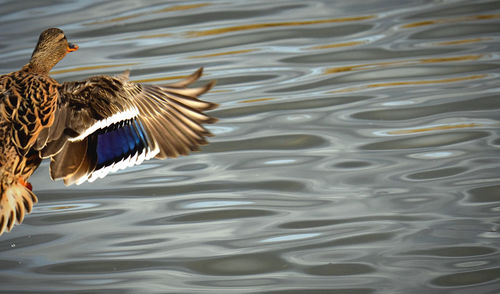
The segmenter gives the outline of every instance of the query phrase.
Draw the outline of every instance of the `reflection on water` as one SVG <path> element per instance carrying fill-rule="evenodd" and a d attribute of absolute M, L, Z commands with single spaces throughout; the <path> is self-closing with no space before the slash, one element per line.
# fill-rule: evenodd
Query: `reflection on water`
<path fill-rule="evenodd" d="M 221 120 L 210 128 L 217 136 L 198 154 L 165 161 L 151 161 L 92 183 L 71 187 L 48 181 L 48 162 L 44 162 L 32 179 L 40 201 L 21 227 L 0 237 L 0 293 L 423 293 L 496 293 L 500 287 L 499 247 L 500 211 L 498 60 L 500 1 L 299 1 L 171 2 L 159 1 L 8 1 L 1 4 L 0 63 L 3 72 L 15 71 L 26 62 L 40 31 L 51 26 L 60 26 L 81 49 L 58 64 L 52 75 L 60 81 L 83 78 L 95 74 L 115 74 L 131 68 L 134 81 L 160 83 L 184 76 L 199 66 L 206 67 L 204 80 L 217 79 L 218 85 L 205 97 L 222 105 L 211 113 Z"/>

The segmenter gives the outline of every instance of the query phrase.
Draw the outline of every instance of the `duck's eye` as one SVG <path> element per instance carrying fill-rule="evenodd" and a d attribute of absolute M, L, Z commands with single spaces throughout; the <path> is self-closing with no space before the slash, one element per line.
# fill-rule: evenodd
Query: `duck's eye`
<path fill-rule="evenodd" d="M 58 41 L 58 42 L 65 39 L 65 35 L 61 34 L 60 34 L 56 37 L 56 41 Z"/>

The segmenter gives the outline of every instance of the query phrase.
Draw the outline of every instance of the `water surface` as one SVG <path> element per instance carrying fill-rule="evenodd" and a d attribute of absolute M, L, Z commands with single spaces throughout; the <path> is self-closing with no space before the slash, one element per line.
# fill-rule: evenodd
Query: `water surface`
<path fill-rule="evenodd" d="M 40 32 L 47 27 L 60 27 L 81 49 L 67 56 L 53 71 L 53 77 L 61 81 L 80 79 L 97 74 L 116 74 L 130 68 L 133 81 L 163 84 L 205 66 L 204 82 L 217 79 L 217 86 L 204 97 L 221 105 L 210 113 L 221 120 L 209 129 L 217 135 L 198 154 L 164 161 L 153 160 L 89 184 L 68 187 L 49 180 L 48 162 L 44 162 L 31 179 L 40 201 L 21 226 L 0 237 L 0 293 L 351 293 L 498 293 L 500 289 L 500 176 L 499 91 L 500 1 L 318 1 L 213 1 L 3 1 L 0 16 L 0 71 L 11 72 L 26 64 Z"/>

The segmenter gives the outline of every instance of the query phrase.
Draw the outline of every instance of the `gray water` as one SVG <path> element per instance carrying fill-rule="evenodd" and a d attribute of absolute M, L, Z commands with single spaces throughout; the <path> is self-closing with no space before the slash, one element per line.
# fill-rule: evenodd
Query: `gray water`
<path fill-rule="evenodd" d="M 21 226 L 0 237 L 0 293 L 348 293 L 500 293 L 500 178 L 499 89 L 500 1 L 351 1 L 218 1 L 0 1 L 0 72 L 15 71 L 27 62 L 40 32 L 47 27 L 60 27 L 81 49 L 68 55 L 53 71 L 53 78 L 63 81 L 131 70 L 133 81 L 164 83 L 185 76 L 201 66 L 206 67 L 203 82 L 215 79 L 219 84 L 203 98 L 221 104 L 212 114 L 221 120 L 209 129 L 217 135 L 200 152 L 188 156 L 164 161 L 153 160 L 89 184 L 68 187 L 50 180 L 46 161 L 31 179 L 40 201 Z"/>

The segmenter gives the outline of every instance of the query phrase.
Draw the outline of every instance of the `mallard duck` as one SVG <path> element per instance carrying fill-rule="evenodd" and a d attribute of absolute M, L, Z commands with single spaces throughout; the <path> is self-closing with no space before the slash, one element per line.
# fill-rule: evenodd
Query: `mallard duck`
<path fill-rule="evenodd" d="M 44 158 L 50 158 L 50 175 L 53 180 L 62 179 L 66 185 L 77 184 L 103 177 L 112 171 L 135 165 L 152 158 L 164 158 L 185 155 L 207 143 L 206 137 L 213 135 L 201 124 L 216 122 L 216 118 L 211 117 L 203 112 L 215 108 L 217 104 L 200 100 L 197 97 L 213 88 L 214 82 L 195 88 L 186 88 L 202 76 L 202 67 L 184 80 L 166 85 L 150 85 L 130 82 L 128 71 L 118 76 L 94 76 L 85 80 L 59 83 L 49 76 L 49 71 L 70 52 L 77 50 L 78 46 L 68 42 L 64 32 L 57 28 L 50 28 L 42 32 L 29 62 L 18 71 L 0 76 L 0 235 L 5 231 L 10 231 L 15 223 L 21 224 L 26 213 L 30 212 L 37 199 L 28 180 Z"/>

